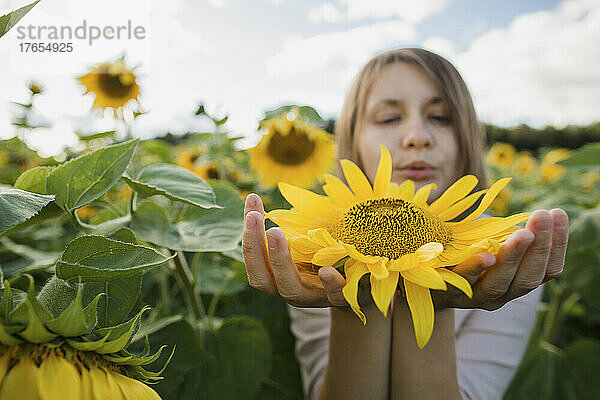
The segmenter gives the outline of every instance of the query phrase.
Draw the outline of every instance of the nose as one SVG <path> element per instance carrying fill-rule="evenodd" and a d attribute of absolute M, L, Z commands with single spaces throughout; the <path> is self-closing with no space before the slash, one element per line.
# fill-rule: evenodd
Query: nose
<path fill-rule="evenodd" d="M 433 144 L 433 139 L 425 126 L 423 119 L 420 117 L 413 117 L 409 122 L 406 127 L 407 130 L 403 136 L 402 144 L 405 149 L 412 149 L 419 150 L 425 148 L 430 148 Z"/>

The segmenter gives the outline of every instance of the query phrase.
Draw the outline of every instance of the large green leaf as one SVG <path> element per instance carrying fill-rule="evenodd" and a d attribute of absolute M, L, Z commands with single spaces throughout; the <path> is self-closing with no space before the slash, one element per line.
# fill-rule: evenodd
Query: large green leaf
<path fill-rule="evenodd" d="M 17 179 L 14 184 L 14 188 L 36 193 L 41 194 L 46 194 L 46 179 L 48 175 L 54 168 L 50 166 L 40 166 L 28 170 L 22 173 Z"/>
<path fill-rule="evenodd" d="M 237 191 L 232 185 L 212 180 L 211 185 L 217 198 L 217 202 L 224 209 L 204 209 L 179 202 L 169 202 L 165 208 L 150 200 L 144 200 L 137 206 L 131 225 L 137 237 L 143 240 L 166 248 L 197 252 L 214 251 L 226 251 L 236 248 L 240 240 L 243 226 L 242 201 Z"/>
<path fill-rule="evenodd" d="M 600 143 L 593 143 L 585 146 L 575 151 L 566 159 L 557 163 L 565 166 L 586 167 L 600 167 Z"/>
<path fill-rule="evenodd" d="M 6 33 L 24 16 L 41 0 L 37 0 L 37 1 L 25 6 L 18 9 L 0 17 L 0 38 Z"/>
<path fill-rule="evenodd" d="M 151 196 L 157 194 L 163 195 L 171 199 L 180 201 L 204 208 L 220 208 L 216 203 L 215 196 L 212 189 L 208 183 L 201 178 L 184 168 L 171 164 L 159 164 L 151 165 L 143 169 L 136 180 L 125 175 L 123 178 L 129 185 L 134 190 L 144 197 Z"/>
<path fill-rule="evenodd" d="M 600 207 L 597 208 L 586 210 L 580 213 L 575 220 L 570 224 L 569 235 L 569 245 L 567 251 L 567 255 L 578 253 L 588 248 L 588 247 L 597 248 L 600 243 Z"/>
<path fill-rule="evenodd" d="M 63 254 L 56 264 L 56 274 L 60 279 L 73 280 L 80 278 L 82 282 L 104 282 L 112 278 L 121 278 L 134 275 L 147 269 L 153 268 L 168 261 L 174 257 L 167 257 L 151 248 L 124 242 L 97 235 L 90 235 L 77 238 L 68 244 Z"/>
<path fill-rule="evenodd" d="M 591 247 L 584 251 L 577 253 L 569 253 L 561 280 L 565 280 L 572 291 L 577 291 L 590 306 L 596 306 L 600 307 L 600 292 L 598 289 L 600 286 L 600 252 L 597 248 Z"/>
<path fill-rule="evenodd" d="M 29 219 L 40 212 L 44 207 L 55 198 L 51 195 L 42 195 L 17 189 L 10 189 L 0 193 L 0 234 L 12 227 Z"/>
<path fill-rule="evenodd" d="M 98 323 L 100 327 L 105 327 L 118 325 L 126 320 L 132 311 L 141 292 L 142 284 L 142 272 L 130 276 L 110 279 L 105 282 L 88 282 L 83 284 L 83 292 L 84 304 L 93 300 L 99 293 L 106 293 L 98 300 L 97 311 Z"/>
<path fill-rule="evenodd" d="M 56 194 L 56 203 L 66 210 L 71 211 L 95 200 L 104 194 L 119 180 L 126 169 L 133 155 L 137 144 L 137 139 L 123 143 L 105 147 L 74 159 L 57 167 L 49 173 L 46 182 L 46 193 Z"/>
<path fill-rule="evenodd" d="M 286 114 L 295 109 L 298 111 L 298 119 L 317 125 L 323 124 L 324 122 L 323 118 L 319 114 L 313 107 L 307 106 L 285 105 L 287 106 L 282 106 L 274 110 L 266 111 L 265 116 L 262 122 L 266 120 Z"/>
<path fill-rule="evenodd" d="M 207 400 L 222 400 L 253 399 L 269 374 L 272 360 L 270 340 L 267 332 L 259 320 L 247 316 L 228 318 L 216 333 L 215 337 L 210 338 L 205 351 L 198 339 L 197 332 L 184 321 L 179 321 L 153 334 L 151 339 L 156 343 L 177 344 L 174 358 L 164 373 L 165 379 L 155 387 L 163 397 L 182 400 L 197 399 L 199 393 Z M 164 356 L 156 362 L 157 366 L 164 362 Z"/>

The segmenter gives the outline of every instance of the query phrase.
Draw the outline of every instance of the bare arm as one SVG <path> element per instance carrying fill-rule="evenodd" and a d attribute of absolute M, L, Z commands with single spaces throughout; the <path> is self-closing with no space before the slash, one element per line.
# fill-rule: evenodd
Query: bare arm
<path fill-rule="evenodd" d="M 391 329 L 391 316 L 385 319 L 373 303 L 362 308 L 368 321 L 365 326 L 350 309 L 331 308 L 331 324 L 329 352 L 329 361 L 325 379 L 321 388 L 320 400 L 335 399 L 361 399 L 388 400 Z"/>
<path fill-rule="evenodd" d="M 447 399 L 461 399 L 457 378 L 455 352 L 454 311 L 449 309 L 436 310 L 433 334 L 426 346 L 422 349 L 418 348 L 414 334 L 413 325 L 408 306 L 403 298 L 397 296 L 395 300 L 392 325 L 393 339 L 392 343 L 391 378 L 390 399 L 394 400 L 409 399 L 413 400 L 442 398 Z"/>

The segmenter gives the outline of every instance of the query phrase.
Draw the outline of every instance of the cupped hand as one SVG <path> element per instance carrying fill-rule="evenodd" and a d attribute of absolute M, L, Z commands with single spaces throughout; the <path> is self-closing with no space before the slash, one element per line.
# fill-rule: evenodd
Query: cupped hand
<path fill-rule="evenodd" d="M 525 228 L 512 233 L 495 256 L 489 253 L 479 253 L 453 268 L 453 271 L 467 279 L 473 288 L 473 297 L 470 299 L 459 290 L 449 285 L 447 291 L 432 291 L 434 302 L 439 306 L 462 308 L 480 308 L 490 311 L 498 309 L 511 300 L 526 294 L 547 281 L 559 277 L 563 270 L 568 239 L 568 215 L 561 209 L 554 209 L 550 211 L 537 210 L 530 215 Z"/>
<path fill-rule="evenodd" d="M 298 268 L 293 261 L 283 232 L 277 228 L 272 228 L 267 231 L 265 240 L 264 209 L 259 195 L 251 194 L 246 197 L 244 213 L 244 227 L 242 239 L 242 248 L 248 281 L 251 286 L 268 294 L 281 298 L 289 304 L 299 307 L 309 307 L 344 306 L 348 305 L 341 292 L 346 282 L 341 274 L 332 267 L 321 267 L 318 271 L 318 275 L 306 269 Z"/>

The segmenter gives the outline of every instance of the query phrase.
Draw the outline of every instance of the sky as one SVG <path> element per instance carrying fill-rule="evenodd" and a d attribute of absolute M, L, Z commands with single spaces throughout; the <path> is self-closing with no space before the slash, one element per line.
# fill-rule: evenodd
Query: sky
<path fill-rule="evenodd" d="M 76 80 L 93 66 L 122 56 L 135 70 L 141 90 L 140 105 L 148 113 L 135 120 L 133 135 L 146 138 L 170 132 L 177 133 L 207 129 L 206 122 L 192 115 L 200 101 L 205 103 L 209 111 L 219 116 L 229 115 L 228 127 L 233 134 L 247 136 L 247 146 L 259 140 L 256 128 L 265 111 L 283 104 L 305 104 L 313 106 L 325 117 L 335 117 L 341 108 L 345 94 L 359 70 L 372 56 L 394 47 L 423 47 L 447 57 L 460 71 L 472 93 L 478 115 L 482 121 L 508 127 L 524 123 L 537 127 L 600 122 L 600 1 L 596 0 L 369 0 L 193 0 L 102 0 L 42 0 L 17 26 L 88 26 L 106 27 L 130 24 L 144 28 L 143 38 L 93 39 L 53 40 L 73 44 L 72 53 L 33 53 L 20 51 L 20 45 L 33 39 L 20 37 L 16 27 L 0 40 L 0 139 L 16 135 L 16 128 L 11 125 L 13 102 L 27 100 L 27 83 L 32 80 L 42 83 L 44 94 L 35 100 L 35 116 L 50 127 L 36 129 L 26 137 L 29 145 L 44 155 L 59 154 L 65 146 L 77 143 L 73 132 L 92 133 L 114 128 L 114 119 L 89 112 L 93 99 Z M 27 4 L 29 0 L 0 0 L 0 15 Z"/>

